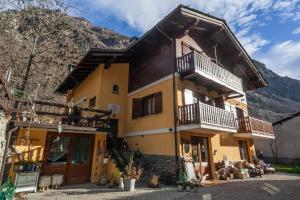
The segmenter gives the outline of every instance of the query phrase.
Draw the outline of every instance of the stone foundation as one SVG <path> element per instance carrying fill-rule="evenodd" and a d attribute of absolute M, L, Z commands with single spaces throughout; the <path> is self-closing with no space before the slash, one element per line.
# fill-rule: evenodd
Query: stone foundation
<path fill-rule="evenodd" d="M 160 178 L 160 183 L 167 185 L 176 184 L 177 179 L 176 170 L 177 169 L 176 158 L 175 156 L 155 155 L 144 155 L 140 158 L 136 159 L 136 162 L 138 162 L 140 166 L 144 169 L 144 171 L 139 182 L 147 184 L 153 174 L 158 175 Z"/>

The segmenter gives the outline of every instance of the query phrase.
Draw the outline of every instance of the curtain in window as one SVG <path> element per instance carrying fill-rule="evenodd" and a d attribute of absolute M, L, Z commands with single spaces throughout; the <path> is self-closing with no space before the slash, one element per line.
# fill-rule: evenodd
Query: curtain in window
<path fill-rule="evenodd" d="M 78 137 L 74 138 L 74 144 L 73 148 L 72 155 L 71 163 L 74 164 L 84 164 L 88 162 L 89 160 L 89 156 L 91 144 L 91 140 L 90 137 Z"/>

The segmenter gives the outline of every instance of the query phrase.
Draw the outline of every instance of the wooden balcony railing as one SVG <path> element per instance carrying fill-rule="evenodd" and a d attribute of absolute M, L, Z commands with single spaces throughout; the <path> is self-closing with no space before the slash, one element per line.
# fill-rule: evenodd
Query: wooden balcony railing
<path fill-rule="evenodd" d="M 185 55 L 181 57 L 177 58 L 177 69 L 179 73 L 193 72 L 197 72 L 202 74 L 206 77 L 218 81 L 218 82 L 228 86 L 233 89 L 239 92 L 243 92 L 242 80 L 238 77 L 222 67 L 213 62 L 208 58 L 202 55 L 198 52 L 196 51 L 192 51 L 192 52 Z"/>
<path fill-rule="evenodd" d="M 96 109 L 84 108 L 76 106 L 69 107 L 68 105 L 53 102 L 43 101 L 37 100 L 32 102 L 26 99 L 14 97 L 10 100 L 5 99 L 0 97 L 0 106 L 5 107 L 6 112 L 11 113 L 12 116 L 15 116 L 13 120 L 16 122 L 32 122 L 44 124 L 46 128 L 47 124 L 57 124 L 60 122 L 65 125 L 69 125 L 76 126 L 96 128 L 100 131 L 109 131 L 111 112 Z"/>
<path fill-rule="evenodd" d="M 225 128 L 236 129 L 236 126 L 233 113 L 227 111 L 222 109 L 205 104 L 201 103 L 194 103 L 196 104 L 192 104 L 183 106 L 179 106 L 179 125 L 188 125 L 193 124 L 208 125 L 217 127 L 221 128 Z"/>
<path fill-rule="evenodd" d="M 245 118 L 241 118 L 237 119 L 238 131 L 238 133 L 254 133 L 262 135 L 274 136 L 274 132 L 272 124 L 268 122 L 251 117 L 243 117 Z"/>

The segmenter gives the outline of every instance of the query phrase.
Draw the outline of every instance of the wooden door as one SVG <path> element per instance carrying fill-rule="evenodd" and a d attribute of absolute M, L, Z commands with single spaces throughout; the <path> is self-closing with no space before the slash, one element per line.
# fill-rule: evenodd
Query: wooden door
<path fill-rule="evenodd" d="M 70 157 L 68 165 L 67 176 L 67 183 L 70 184 L 75 184 L 86 183 L 90 181 L 91 171 L 93 146 L 94 140 L 91 136 L 92 135 L 82 135 L 80 136 L 72 137 L 71 141 L 70 152 Z"/>
<path fill-rule="evenodd" d="M 82 134 L 66 134 L 48 133 L 46 142 L 45 155 L 45 159 L 43 164 L 42 173 L 43 175 L 64 174 L 64 184 L 74 184 L 85 183 L 90 181 L 94 140 L 94 135 Z"/>
<path fill-rule="evenodd" d="M 192 156 L 195 162 L 199 162 L 201 166 L 201 174 L 207 174 L 211 175 L 210 164 L 210 156 L 209 149 L 208 138 L 206 137 L 193 137 L 191 138 L 192 148 Z"/>

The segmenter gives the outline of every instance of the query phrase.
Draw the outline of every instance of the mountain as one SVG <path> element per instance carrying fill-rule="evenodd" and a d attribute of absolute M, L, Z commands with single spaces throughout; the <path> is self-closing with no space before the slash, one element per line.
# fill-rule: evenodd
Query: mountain
<path fill-rule="evenodd" d="M 38 8 L 34 8 L 29 10 L 20 10 L 22 11 L 11 10 L 0 13 L 0 73 L 4 74 L 7 69 L 11 69 L 13 76 L 10 83 L 13 88 L 22 88 L 22 78 L 25 77 L 27 67 L 30 66 L 30 72 L 28 78 L 28 83 L 25 88 L 25 92 L 32 95 L 37 92 L 38 99 L 63 101 L 63 97 L 53 93 L 54 91 L 63 80 L 69 72 L 71 65 L 76 65 L 86 52 L 92 47 L 97 47 L 105 49 L 122 49 L 128 46 L 131 41 L 128 37 L 115 32 L 106 28 L 93 26 L 90 22 L 82 18 L 70 16 L 63 12 L 56 10 L 50 10 Z"/>
<path fill-rule="evenodd" d="M 260 61 L 253 60 L 255 65 L 257 66 L 259 70 L 267 80 L 269 84 L 269 86 L 265 88 L 261 88 L 256 90 L 247 92 L 247 98 L 251 115 L 255 117 L 267 120 L 273 122 L 286 116 L 292 113 L 299 112 L 300 110 L 300 81 L 289 77 L 284 77 L 280 76 L 267 68 L 264 64 L 259 62 Z"/>
<path fill-rule="evenodd" d="M 36 45 L 39 45 L 38 52 L 34 57 L 30 71 L 26 92 L 32 94 L 37 91 L 38 99 L 61 101 L 65 99 L 61 96 L 54 94 L 54 90 L 63 80 L 69 72 L 69 65 L 75 65 L 84 54 L 92 47 L 96 47 L 108 49 L 121 49 L 127 47 L 130 43 L 132 39 L 108 29 L 94 26 L 88 21 L 82 18 L 68 16 L 67 14 L 57 11 L 53 11 L 35 8 L 31 10 L 21 11 L 12 10 L 0 13 L 0 70 L 3 74 L 9 67 L 13 72 L 13 78 L 11 82 L 12 87 L 18 86 L 24 76 L 33 46 L 32 44 L 36 34 L 31 30 L 36 30 L 36 27 L 42 27 L 41 32 L 43 33 L 49 31 L 51 35 L 39 41 Z M 270 121 L 274 121 L 285 116 L 290 113 L 300 111 L 300 81 L 287 77 L 282 77 L 267 68 L 264 64 L 254 60 L 255 63 L 269 83 L 269 87 L 247 92 L 247 96 L 250 112 L 252 116 Z"/>

